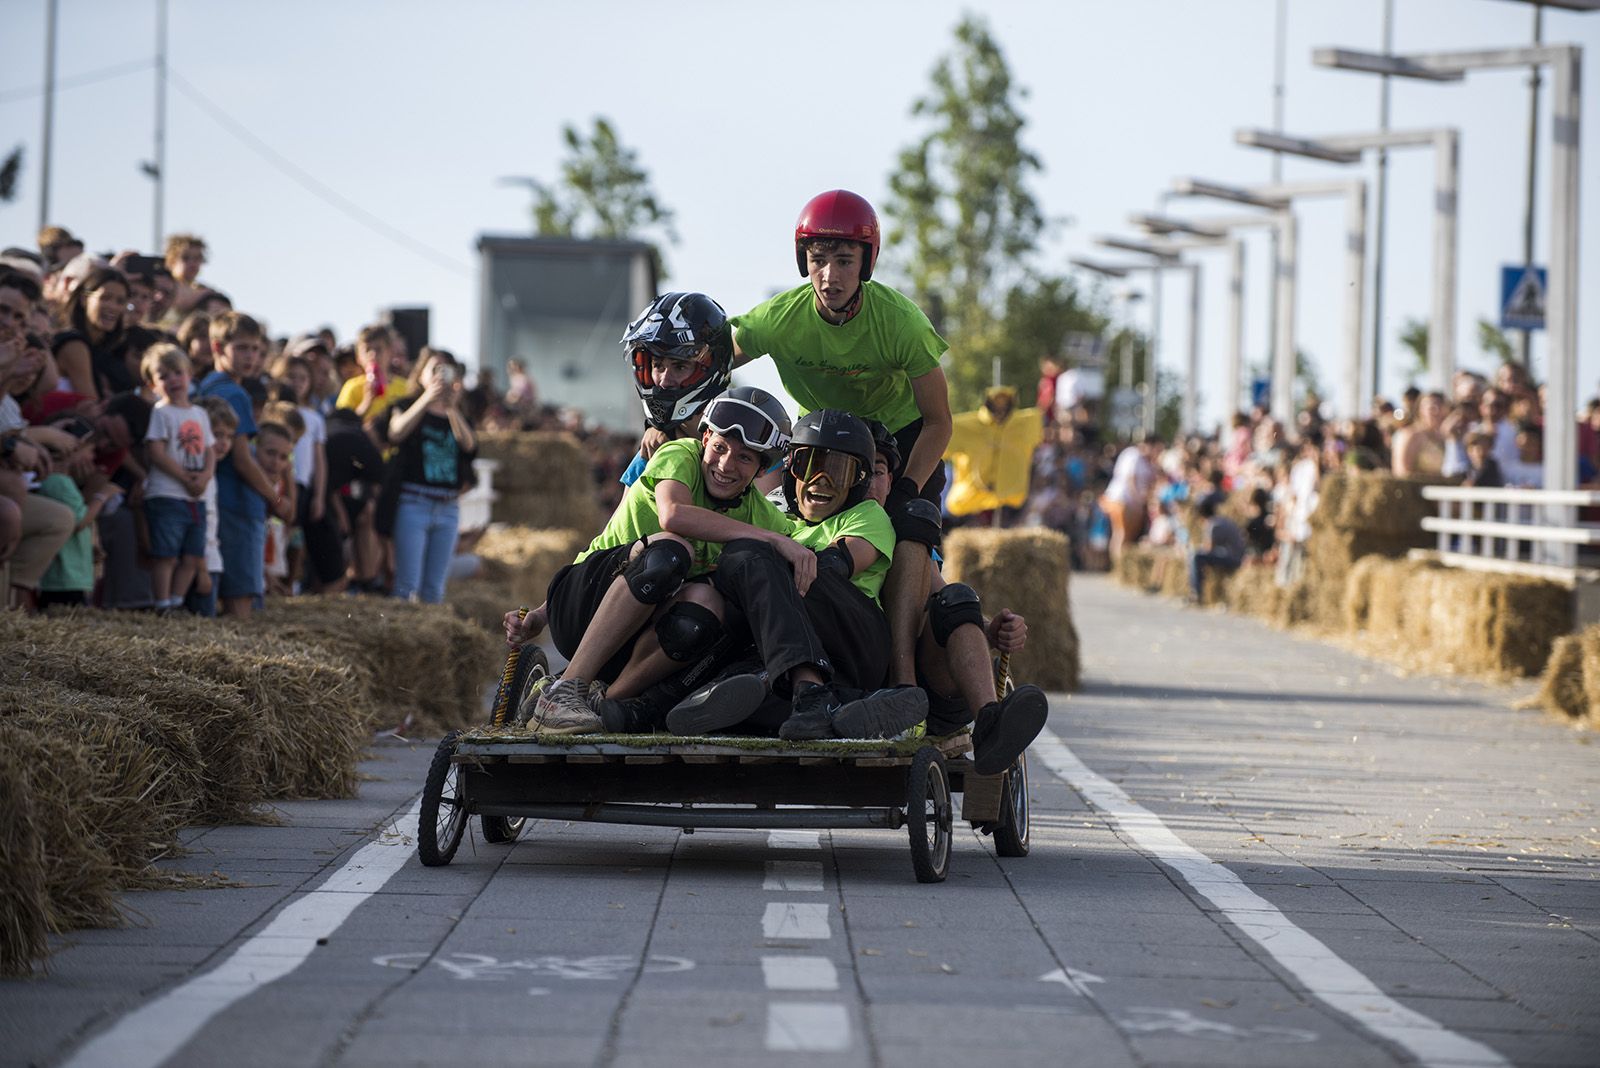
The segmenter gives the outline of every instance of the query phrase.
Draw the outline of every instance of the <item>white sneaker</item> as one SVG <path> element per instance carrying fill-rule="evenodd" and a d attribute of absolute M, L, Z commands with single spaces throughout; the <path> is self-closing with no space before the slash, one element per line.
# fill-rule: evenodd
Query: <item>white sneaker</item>
<path fill-rule="evenodd" d="M 543 688 L 539 696 L 531 725 L 536 732 L 552 734 L 581 734 L 602 732 L 603 726 L 600 717 L 589 704 L 588 689 L 574 680 L 558 679 Z"/>

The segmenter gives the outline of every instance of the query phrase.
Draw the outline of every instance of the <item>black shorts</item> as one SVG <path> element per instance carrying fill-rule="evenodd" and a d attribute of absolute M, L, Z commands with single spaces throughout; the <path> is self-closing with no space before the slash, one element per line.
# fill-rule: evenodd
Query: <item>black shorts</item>
<path fill-rule="evenodd" d="M 592 619 L 611 584 L 626 568 L 632 548 L 631 544 L 598 551 L 579 562 L 567 565 L 556 573 L 549 585 L 546 598 L 550 636 L 560 654 L 569 660 L 575 653 Z M 635 639 L 653 624 L 648 622 L 626 640 L 599 672 L 599 679 L 609 682 L 615 679 L 628 662 Z"/>
<path fill-rule="evenodd" d="M 325 507 L 321 520 L 312 520 L 309 515 L 312 492 L 309 487 L 301 487 L 297 500 L 297 514 L 296 523 L 304 533 L 307 560 L 319 583 L 324 586 L 335 582 L 345 573 L 346 563 L 343 545 L 336 523 L 331 516 L 331 506 Z"/>
<path fill-rule="evenodd" d="M 834 682 L 872 691 L 886 685 L 892 649 L 888 622 L 879 605 L 861 591 L 848 579 L 834 572 L 818 574 L 802 601 L 811 624 L 832 662 Z"/>
<path fill-rule="evenodd" d="M 945 464 L 940 462 L 921 489 L 920 497 L 942 507 L 942 497 L 946 482 Z M 923 420 L 917 419 L 893 434 L 902 457 L 902 464 L 909 460 L 912 450 L 923 428 Z"/>

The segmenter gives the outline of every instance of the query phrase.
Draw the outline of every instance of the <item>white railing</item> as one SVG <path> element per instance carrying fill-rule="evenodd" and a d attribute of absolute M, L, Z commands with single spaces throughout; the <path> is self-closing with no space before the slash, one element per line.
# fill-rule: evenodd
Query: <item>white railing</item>
<path fill-rule="evenodd" d="M 493 502 L 497 497 L 492 488 L 493 475 L 499 465 L 498 461 L 480 458 L 472 462 L 478 483 L 474 488 L 459 498 L 459 529 L 463 531 L 485 528 L 489 524 Z"/>
<path fill-rule="evenodd" d="M 1600 524 L 1577 522 L 1577 508 L 1600 505 L 1600 491 L 1430 486 L 1422 489 L 1423 498 L 1438 502 L 1441 515 L 1422 519 L 1422 529 L 1438 534 L 1437 559 L 1450 566 L 1547 578 L 1570 586 L 1600 578 L 1600 570 L 1579 567 L 1579 546 L 1600 546 Z"/>

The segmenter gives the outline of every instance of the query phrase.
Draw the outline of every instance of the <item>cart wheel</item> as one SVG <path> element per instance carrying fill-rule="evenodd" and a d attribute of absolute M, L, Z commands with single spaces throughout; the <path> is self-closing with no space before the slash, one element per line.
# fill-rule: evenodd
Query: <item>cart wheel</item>
<path fill-rule="evenodd" d="M 460 766 L 452 762 L 458 732 L 451 732 L 441 740 L 430 765 L 421 801 L 418 831 L 418 854 L 425 866 L 441 866 L 449 863 L 462 839 L 467 817 L 462 789 L 463 774 Z"/>
<path fill-rule="evenodd" d="M 916 879 L 924 883 L 943 882 L 948 871 L 952 838 L 952 806 L 948 775 L 942 755 L 933 746 L 924 746 L 916 752 L 908 772 L 906 818 Z"/>
<path fill-rule="evenodd" d="M 994 829 L 994 838 L 997 854 L 1006 857 L 1023 857 L 1028 855 L 1030 849 L 1029 778 L 1026 753 L 1018 757 L 1006 774 L 1000 797 L 1000 818 Z"/>
<path fill-rule="evenodd" d="M 536 643 L 530 642 L 521 647 L 514 675 L 501 696 L 505 701 L 496 700 L 497 715 L 492 722 L 493 726 L 513 725 L 520 726 L 527 722 L 532 712 L 539 690 L 550 674 L 548 660 L 544 650 Z"/>

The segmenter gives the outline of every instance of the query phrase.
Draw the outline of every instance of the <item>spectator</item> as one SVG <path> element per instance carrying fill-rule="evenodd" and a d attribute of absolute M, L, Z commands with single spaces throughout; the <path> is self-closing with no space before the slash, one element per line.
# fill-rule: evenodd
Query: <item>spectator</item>
<path fill-rule="evenodd" d="M 1465 446 L 1468 467 L 1463 481 L 1463 485 L 1488 488 L 1505 486 L 1505 482 L 1497 460 L 1493 454 L 1494 436 L 1484 431 L 1474 431 L 1467 436 Z"/>
<path fill-rule="evenodd" d="M 503 399 L 504 406 L 514 419 L 520 421 L 534 412 L 538 405 L 539 396 L 536 384 L 528 374 L 522 359 L 512 358 L 507 361 L 507 386 Z"/>
<path fill-rule="evenodd" d="M 228 456 L 217 465 L 219 537 L 223 565 L 220 595 L 223 613 L 247 619 L 264 590 L 263 561 L 266 517 L 269 509 L 282 520 L 293 517 L 292 505 L 260 468 L 251 446 L 258 429 L 251 401 L 242 383 L 256 375 L 265 339 L 258 322 L 245 314 L 230 312 L 211 321 L 210 336 L 216 369 L 199 385 L 198 397 L 219 396 L 232 407 L 238 420 L 238 430 Z"/>
<path fill-rule="evenodd" d="M 205 568 L 206 515 L 204 502 L 205 488 L 215 472 L 214 437 L 206 411 L 189 402 L 190 370 L 189 360 L 176 345 L 162 343 L 149 348 L 142 361 L 142 374 L 159 398 L 152 414 L 146 437 L 149 472 L 144 503 L 150 545 L 152 594 L 157 614 L 167 614 L 179 607 L 197 572 Z"/>
<path fill-rule="evenodd" d="M 194 614 L 209 618 L 217 615 L 217 598 L 223 567 L 219 536 L 219 520 L 217 502 L 217 480 L 214 476 L 205 486 L 204 501 L 206 512 L 205 550 L 205 568 L 196 574 L 194 582 L 187 591 L 175 591 L 183 594 L 185 608 Z M 207 414 L 213 433 L 214 443 L 212 451 L 217 466 L 231 454 L 238 425 L 237 414 L 225 399 L 219 396 L 199 398 L 197 403 Z"/>
<path fill-rule="evenodd" d="M 195 381 L 202 381 L 214 370 L 209 332 L 210 319 L 202 313 L 192 312 L 183 319 L 176 332 L 176 340 L 191 360 L 192 376 Z"/>
<path fill-rule="evenodd" d="M 1298 582 L 1304 570 L 1305 547 L 1311 533 L 1310 518 L 1316 508 L 1319 498 L 1321 435 L 1308 433 L 1301 441 L 1296 459 L 1289 471 L 1285 496 L 1284 523 L 1278 528 L 1279 552 L 1277 582 L 1280 587 L 1288 587 Z"/>
<path fill-rule="evenodd" d="M 338 537 L 326 512 L 327 482 L 326 423 L 321 412 L 312 402 L 311 390 L 315 368 L 304 355 L 292 355 L 285 361 L 282 374 L 305 430 L 295 444 L 294 471 L 298 488 L 296 522 L 300 538 L 292 539 L 288 562 L 291 582 L 298 582 L 302 560 L 309 554 L 319 588 L 337 581 L 343 570 L 342 555 L 329 552 L 328 541 Z M 314 342 L 317 351 L 322 351 L 319 339 Z"/>
<path fill-rule="evenodd" d="M 404 373 L 404 355 L 397 336 L 390 327 L 378 323 L 363 328 L 357 337 L 356 352 L 360 373 L 344 381 L 337 399 L 337 407 L 353 410 L 367 426 L 373 424 L 389 407 L 410 394 L 412 384 L 395 372 Z"/>
<path fill-rule="evenodd" d="M 1404 427 L 1397 431 L 1393 445 L 1392 470 L 1395 475 L 1408 477 L 1417 476 L 1437 477 L 1443 473 L 1446 457 L 1446 440 L 1443 427 L 1447 404 L 1442 393 L 1431 391 L 1419 397 L 1414 418 Z"/>
<path fill-rule="evenodd" d="M 1124 545 L 1136 542 L 1145 531 L 1151 490 L 1156 476 L 1154 458 L 1163 443 L 1158 436 L 1151 434 L 1135 445 L 1128 445 L 1117 457 L 1110 483 L 1100 501 L 1100 506 L 1111 521 L 1112 532 L 1109 549 L 1113 565 L 1119 559 Z"/>
<path fill-rule="evenodd" d="M 131 368 L 128 361 L 129 333 L 124 321 L 129 302 L 129 288 L 122 273 L 111 267 L 94 267 L 73 291 L 65 307 L 66 330 L 54 337 L 52 351 L 60 372 L 71 390 L 91 400 L 139 388 L 136 351 Z"/>
<path fill-rule="evenodd" d="M 469 485 L 477 446 L 475 435 L 460 410 L 463 388 L 459 366 L 448 353 L 433 350 L 421 373 L 422 392 L 393 404 L 381 425 L 386 441 L 396 449 L 392 462 L 398 470 L 399 498 L 394 522 L 395 578 L 392 595 L 401 599 L 417 598 L 426 604 L 443 601 L 447 571 L 458 537 L 460 492 Z"/>
<path fill-rule="evenodd" d="M 190 234 L 170 234 L 166 240 L 163 258 L 165 267 L 175 282 L 175 290 L 167 320 L 168 325 L 176 326 L 182 317 L 197 309 L 204 293 L 198 282 L 200 272 L 207 259 L 207 245 L 200 237 Z"/>
<path fill-rule="evenodd" d="M 1249 514 L 1244 531 L 1246 542 L 1246 557 L 1267 562 L 1273 561 L 1276 539 L 1271 511 L 1271 495 L 1265 488 L 1257 487 L 1251 491 L 1249 502 Z"/>
<path fill-rule="evenodd" d="M 1211 570 L 1230 575 L 1242 565 L 1246 551 L 1246 542 L 1243 534 L 1233 520 L 1217 514 L 1218 505 L 1223 496 L 1213 493 L 1204 497 L 1197 506 L 1200 528 L 1199 535 L 1189 559 L 1190 603 L 1197 604 L 1202 603 L 1206 571 Z"/>

